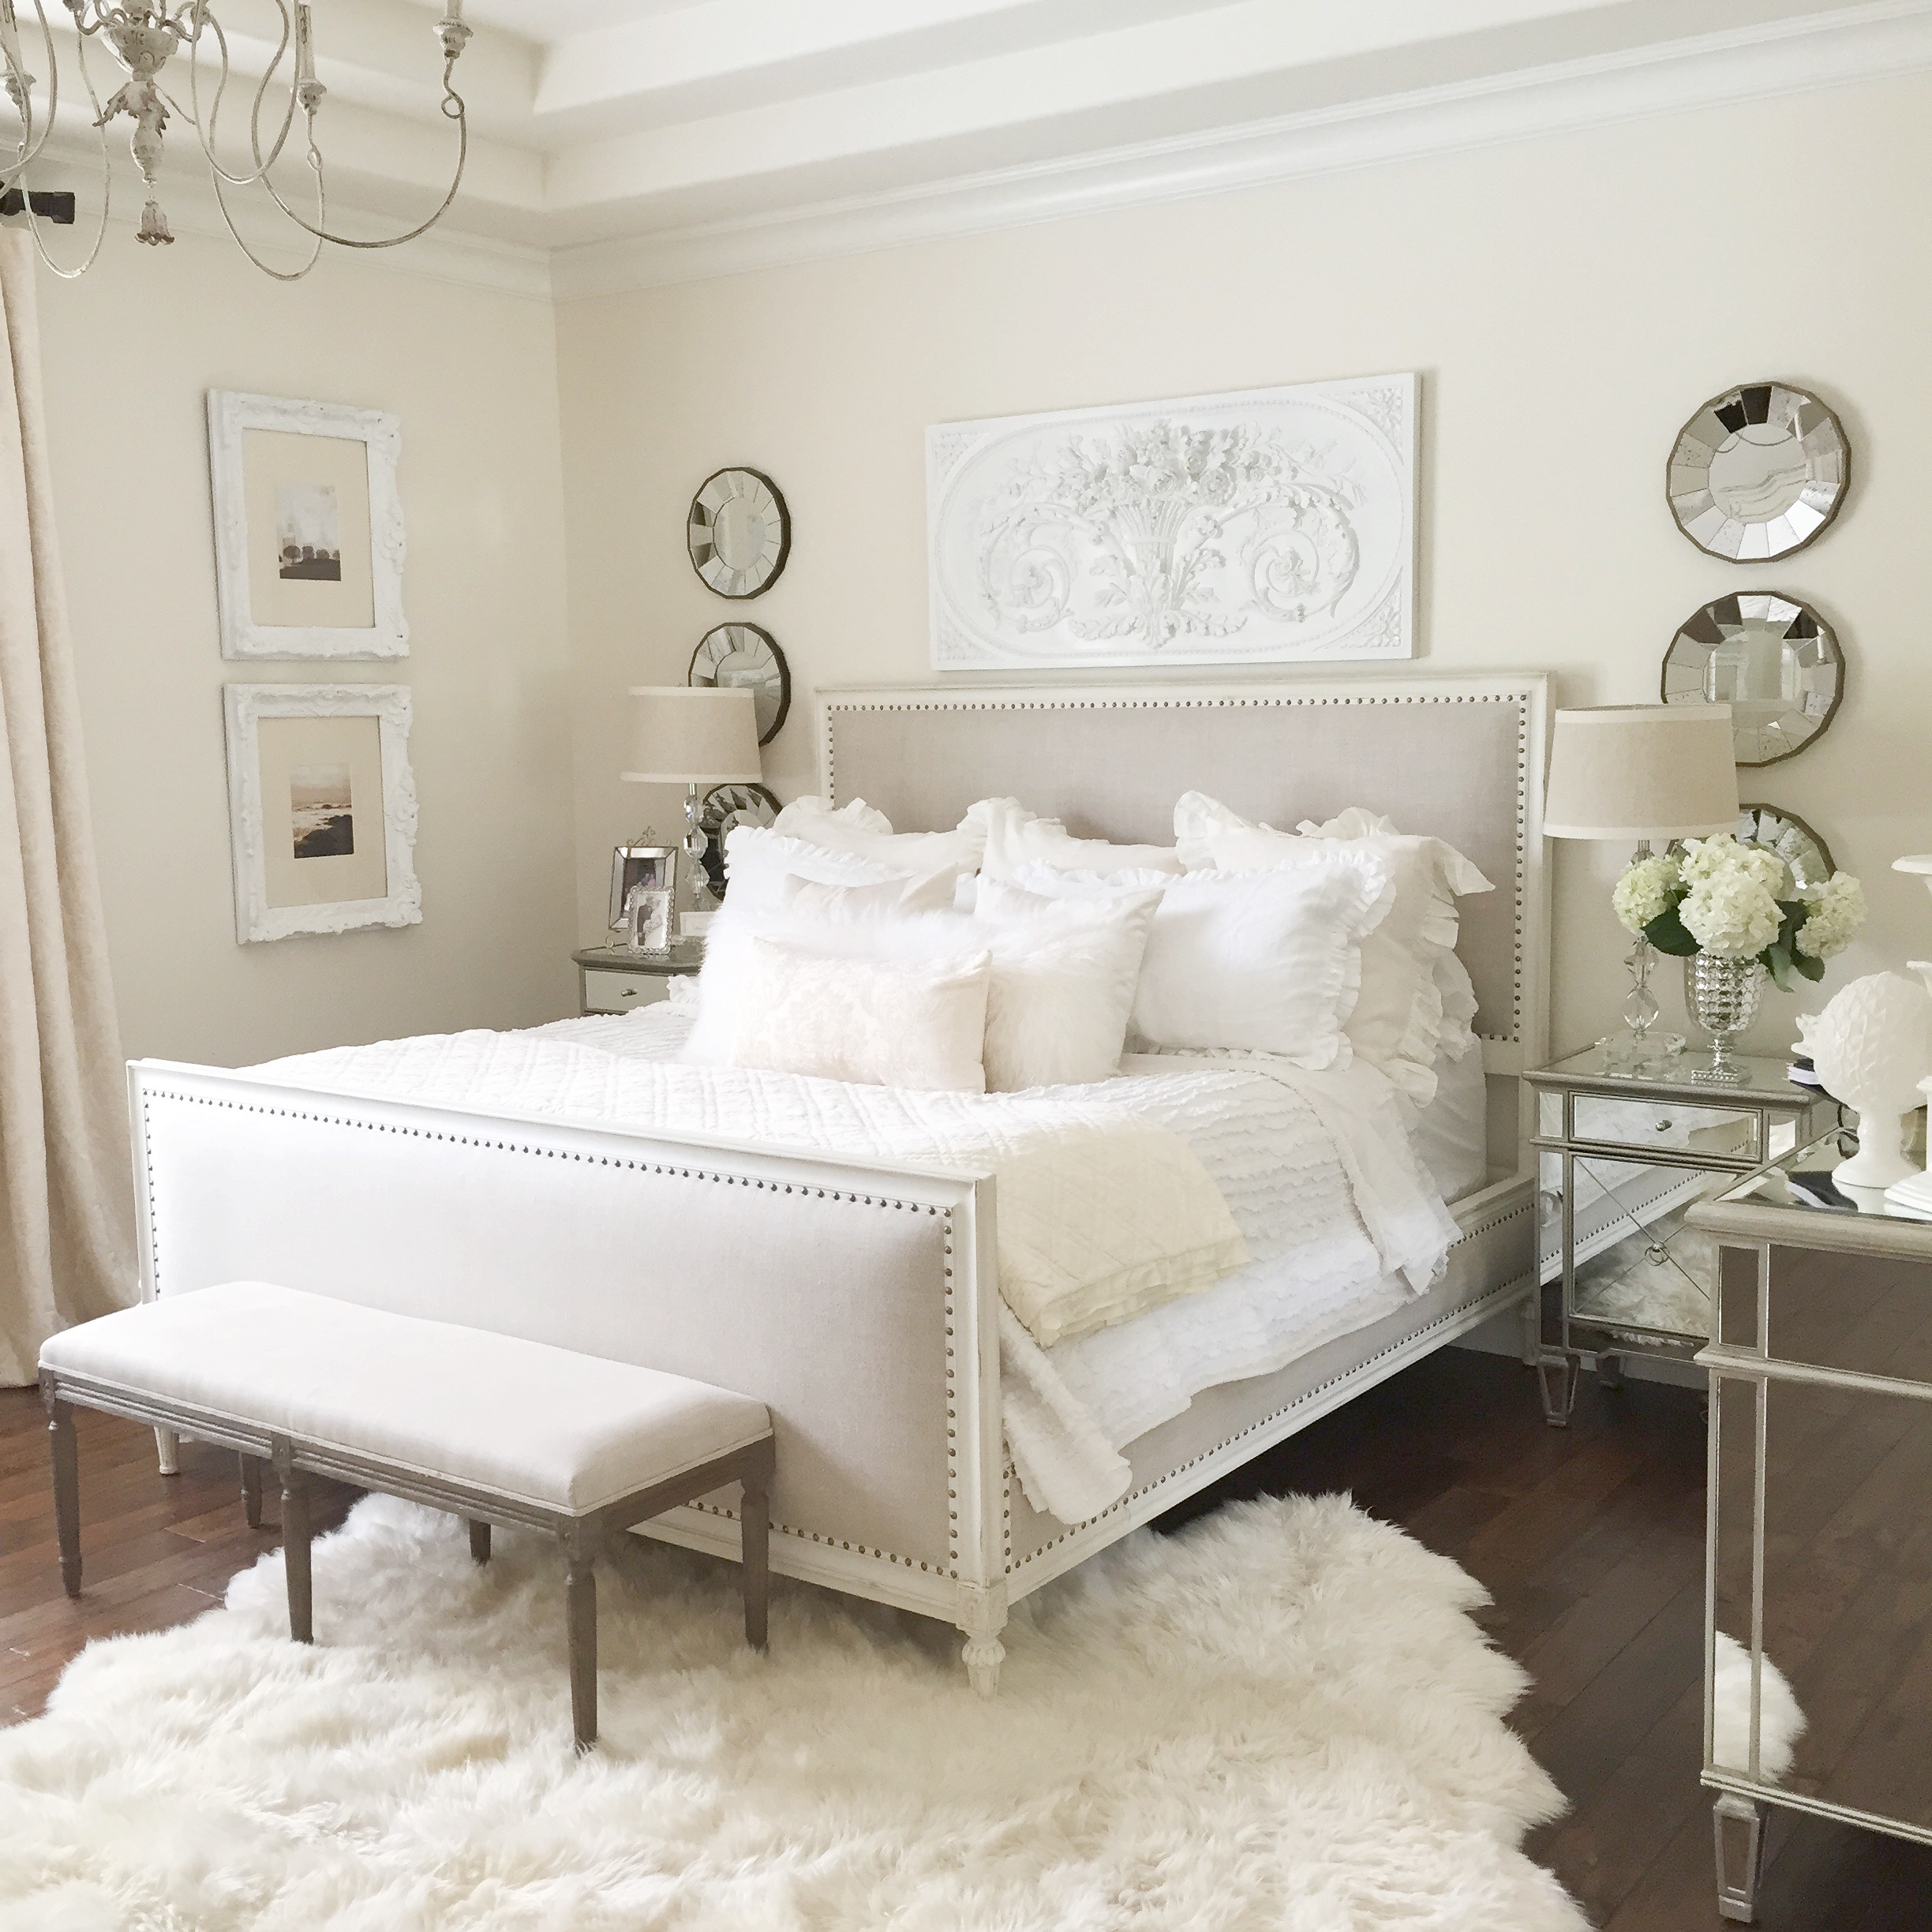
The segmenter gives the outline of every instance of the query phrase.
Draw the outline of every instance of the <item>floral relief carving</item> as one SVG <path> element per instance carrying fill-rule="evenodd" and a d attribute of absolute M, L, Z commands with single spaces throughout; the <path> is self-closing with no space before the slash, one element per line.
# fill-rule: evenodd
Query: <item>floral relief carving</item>
<path fill-rule="evenodd" d="M 928 435 L 934 664 L 942 669 L 1028 664 L 1118 665 L 1153 661 L 1260 661 L 1409 656 L 1413 474 L 1413 378 L 1404 376 L 1118 410 L 935 427 Z"/>

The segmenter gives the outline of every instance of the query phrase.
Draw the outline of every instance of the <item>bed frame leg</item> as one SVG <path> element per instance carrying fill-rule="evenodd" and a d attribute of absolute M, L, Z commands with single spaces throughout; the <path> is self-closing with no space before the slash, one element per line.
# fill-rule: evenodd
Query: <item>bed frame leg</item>
<path fill-rule="evenodd" d="M 176 1432 L 168 1428 L 157 1427 L 153 1431 L 156 1446 L 159 1473 L 163 1477 L 173 1477 L 179 1474 L 178 1447 L 180 1440 Z"/>
<path fill-rule="evenodd" d="M 957 1625 L 967 1638 L 961 1653 L 972 1689 L 980 1698 L 990 1699 L 996 1694 L 1005 1650 L 998 1635 L 1008 1619 L 1006 1589 L 1003 1582 L 989 1587 L 960 1585 L 961 1612 Z"/>

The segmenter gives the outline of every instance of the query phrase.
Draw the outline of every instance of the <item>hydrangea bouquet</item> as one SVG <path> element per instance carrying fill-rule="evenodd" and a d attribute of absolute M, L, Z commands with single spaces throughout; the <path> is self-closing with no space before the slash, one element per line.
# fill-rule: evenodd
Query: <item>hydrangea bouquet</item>
<path fill-rule="evenodd" d="M 1634 861 L 1623 873 L 1613 893 L 1613 905 L 1621 924 L 1665 954 L 1689 958 L 1702 952 L 1733 961 L 1758 960 L 1780 988 L 1791 989 L 1793 974 L 1814 983 L 1823 977 L 1825 963 L 1850 945 L 1866 917 L 1865 897 L 1859 880 L 1840 871 L 1816 886 L 1799 887 L 1784 859 L 1767 847 L 1740 843 L 1729 834 L 1685 840 L 1676 851 Z"/>

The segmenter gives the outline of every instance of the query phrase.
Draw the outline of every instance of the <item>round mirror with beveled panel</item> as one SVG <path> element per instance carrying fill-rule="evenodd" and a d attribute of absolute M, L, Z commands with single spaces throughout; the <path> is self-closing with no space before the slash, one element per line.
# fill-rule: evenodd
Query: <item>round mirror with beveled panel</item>
<path fill-rule="evenodd" d="M 1820 536 L 1843 504 L 1848 477 L 1849 451 L 1843 429 L 1834 414 L 1815 396 L 1783 383 L 1765 382 L 1741 386 L 1709 400 L 1681 429 L 1667 468 L 1667 492 L 1673 517 L 1685 535 L 1709 553 L 1735 561 L 1768 560 L 1792 554 Z"/>
<path fill-rule="evenodd" d="M 1774 593 L 1727 595 L 1702 608 L 1678 631 L 1664 661 L 1661 691 L 1664 703 L 1724 703 L 1732 706 L 1735 759 L 1740 766 L 1759 767 L 1793 756 L 1828 727 L 1844 695 L 1844 662 L 1831 628 L 1808 606 Z"/>
<path fill-rule="evenodd" d="M 761 472 L 732 466 L 718 471 L 706 480 L 691 500 L 687 521 L 687 545 L 694 569 L 710 588 L 727 598 L 748 599 L 760 595 L 777 580 L 788 561 L 792 534 L 788 508 L 775 484 Z"/>
<path fill-rule="evenodd" d="M 791 698 L 791 680 L 784 655 L 771 634 L 758 626 L 733 621 L 716 627 L 698 642 L 688 668 L 687 682 L 695 687 L 749 688 L 754 694 L 760 746 L 769 743 L 786 721 Z"/>
<path fill-rule="evenodd" d="M 1822 838 L 1796 814 L 1766 804 L 1747 803 L 1740 807 L 1740 815 L 1735 836 L 1739 842 L 1761 845 L 1776 852 L 1786 863 L 1800 892 L 1827 883 L 1836 869 L 1832 855 Z"/>

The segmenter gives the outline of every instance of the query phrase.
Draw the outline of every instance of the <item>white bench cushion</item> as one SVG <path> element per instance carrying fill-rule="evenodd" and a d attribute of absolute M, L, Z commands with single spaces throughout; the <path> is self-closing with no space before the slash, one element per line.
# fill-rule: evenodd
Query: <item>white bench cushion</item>
<path fill-rule="evenodd" d="M 331 1446 L 570 1513 L 586 1513 L 769 1435 L 769 1413 L 761 1402 L 673 1375 L 485 1331 L 398 1315 L 270 1284 L 242 1281 L 167 1297 L 69 1328 L 43 1345 L 41 1365 L 114 1388 L 170 1399 L 316 1444 Z"/>

